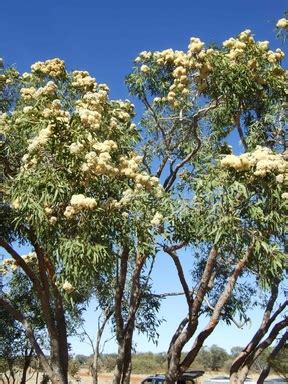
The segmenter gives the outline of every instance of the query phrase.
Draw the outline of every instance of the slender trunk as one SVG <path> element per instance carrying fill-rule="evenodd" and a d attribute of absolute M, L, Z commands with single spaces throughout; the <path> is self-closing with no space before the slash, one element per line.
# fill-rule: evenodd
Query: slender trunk
<path fill-rule="evenodd" d="M 13 361 L 12 359 L 8 359 L 7 361 L 9 370 L 9 375 L 12 379 L 12 384 L 16 383 L 15 382 L 15 376 L 14 372 Z"/>
<path fill-rule="evenodd" d="M 102 324 L 100 324 L 100 320 L 101 316 L 99 317 L 98 322 L 98 328 L 95 347 L 94 352 L 93 361 L 90 367 L 90 369 L 92 377 L 93 384 L 98 384 L 98 367 L 100 352 L 100 344 L 103 333 L 106 325 L 113 313 L 113 309 L 105 308 L 107 309 L 103 311 L 104 313 L 104 318 Z M 93 345 L 92 341 L 91 339 L 92 347 Z"/>
<path fill-rule="evenodd" d="M 29 238 L 35 249 L 38 261 L 39 273 L 42 289 L 42 293 L 40 296 L 41 305 L 50 340 L 52 370 L 56 373 L 52 377 L 47 373 L 51 381 L 56 380 L 56 383 L 60 382 L 64 384 L 68 383 L 68 347 L 66 322 L 62 298 L 58 288 L 55 282 L 56 276 L 54 265 L 47 254 L 39 243 L 33 231 L 30 229 L 29 234 Z"/>
<path fill-rule="evenodd" d="M 26 348 L 26 351 L 25 349 L 24 363 L 22 371 L 22 376 L 20 382 L 20 384 L 24 384 L 26 383 L 27 371 L 30 365 L 32 357 L 33 352 L 33 348 L 31 348 L 29 354 Z"/>
<path fill-rule="evenodd" d="M 39 376 L 39 367 L 37 367 L 36 376 L 35 380 L 35 384 L 38 384 Z"/>
<path fill-rule="evenodd" d="M 195 333 L 198 325 L 199 312 L 213 272 L 217 257 L 217 251 L 214 246 L 209 253 L 205 268 L 197 291 L 194 297 L 192 296 L 185 278 L 183 269 L 178 256 L 173 248 L 166 248 L 165 251 L 171 256 L 177 270 L 178 276 L 184 291 L 189 312 L 188 317 L 183 320 L 176 331 L 171 340 L 168 351 L 168 374 L 167 379 L 174 381 L 179 373 L 179 367 L 182 349 Z"/>
<path fill-rule="evenodd" d="M 230 384 L 243 384 L 247 377 L 249 371 L 249 367 L 246 365 L 243 366 L 243 367 L 236 372 L 233 373 L 230 377 Z"/>
<path fill-rule="evenodd" d="M 50 379 L 53 384 L 67 384 L 68 382 L 67 372 L 63 372 L 60 359 L 56 359 L 54 354 L 54 359 L 51 364 L 43 352 L 35 337 L 33 329 L 31 324 L 25 317 L 22 313 L 15 308 L 13 306 L 9 301 L 4 299 L 0 296 L 0 304 L 18 321 L 22 324 L 25 330 L 27 336 L 42 366 L 44 371 Z M 57 348 L 61 354 L 61 345 L 56 337 L 55 339 L 51 339 L 51 343 L 53 348 L 57 347 Z"/>
<path fill-rule="evenodd" d="M 265 379 L 267 378 L 270 372 L 271 367 L 270 364 L 271 363 L 267 363 L 265 367 L 262 370 L 257 381 L 257 384 L 263 384 Z"/>
<path fill-rule="evenodd" d="M 245 379 L 246 379 L 250 369 L 252 365 L 262 353 L 262 352 L 270 346 L 282 330 L 288 327 L 288 318 L 284 318 L 284 320 L 280 321 L 279 322 L 275 324 L 267 338 L 256 346 L 253 351 L 251 351 L 249 355 L 247 357 L 244 364 L 238 369 L 238 383 L 240 384 L 244 383 Z"/>
<path fill-rule="evenodd" d="M 6 371 L 4 374 L 6 378 L 7 382 L 7 384 L 10 384 L 10 380 L 9 375 L 7 375 Z"/>
<path fill-rule="evenodd" d="M 115 367 L 113 379 L 113 384 L 129 384 L 130 381 L 131 369 L 132 368 L 131 363 L 132 335 L 130 337 L 130 335 L 124 339 L 122 343 L 118 346 L 118 354 Z"/>

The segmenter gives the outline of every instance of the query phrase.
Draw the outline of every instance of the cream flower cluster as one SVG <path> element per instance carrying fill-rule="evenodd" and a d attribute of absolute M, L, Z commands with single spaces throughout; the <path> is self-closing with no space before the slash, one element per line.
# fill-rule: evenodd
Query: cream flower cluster
<path fill-rule="evenodd" d="M 284 18 L 282 18 L 278 20 L 276 26 L 278 28 L 284 29 L 288 29 L 288 19 Z"/>
<path fill-rule="evenodd" d="M 117 149 L 117 144 L 111 140 L 106 140 L 103 142 L 94 142 L 93 145 L 94 151 L 88 152 L 85 156 L 85 162 L 82 166 L 82 170 L 84 174 L 98 176 L 105 175 L 109 177 L 119 177 L 124 176 L 132 180 L 134 183 L 135 192 L 144 188 L 148 190 L 155 189 L 155 193 L 157 196 L 161 196 L 163 192 L 162 188 L 159 183 L 159 179 L 140 171 L 139 166 L 142 160 L 142 156 L 137 156 L 133 154 L 129 157 L 125 156 L 121 156 L 113 161 L 110 154 L 113 151 Z M 132 201 L 133 189 L 130 188 L 123 192 L 122 198 L 118 201 L 114 199 L 109 199 L 106 204 L 111 208 L 121 208 Z"/>
<path fill-rule="evenodd" d="M 31 252 L 26 255 L 21 256 L 23 260 L 27 263 L 34 263 L 37 258 L 36 252 Z"/>
<path fill-rule="evenodd" d="M 46 85 L 37 89 L 33 87 L 24 87 L 20 89 L 20 93 L 22 98 L 26 100 L 36 99 L 42 96 L 52 96 L 56 94 L 57 87 L 55 83 L 52 81 L 48 81 Z"/>
<path fill-rule="evenodd" d="M 92 148 L 96 151 L 89 151 L 85 156 L 85 161 L 81 168 L 83 172 L 87 172 L 91 173 L 95 175 L 101 175 L 114 176 L 118 174 L 119 170 L 115 167 L 111 165 L 111 157 L 110 152 L 117 149 L 117 144 L 112 140 L 106 140 L 103 142 L 99 142 L 96 140 L 91 140 Z"/>
<path fill-rule="evenodd" d="M 226 168 L 232 168 L 239 171 L 252 170 L 254 175 L 257 176 L 264 177 L 269 174 L 276 174 L 276 181 L 280 182 L 284 182 L 285 174 L 287 171 L 287 163 L 281 154 L 274 154 L 272 150 L 265 147 L 257 146 L 256 150 L 250 153 L 246 153 L 239 156 L 233 155 L 228 155 L 224 157 L 221 161 L 221 167 Z"/>
<path fill-rule="evenodd" d="M 103 110 L 103 105 L 107 102 L 108 98 L 108 91 L 101 88 L 94 92 L 89 91 L 84 94 L 81 100 L 76 101 L 76 106 L 79 108 L 84 108 L 88 109 L 97 110 L 100 112 L 104 111 Z"/>
<path fill-rule="evenodd" d="M 88 174 L 91 175 L 91 174 L 97 176 L 103 175 L 110 176 L 112 177 L 117 175 L 119 171 L 118 168 L 111 165 L 111 156 L 108 151 L 104 152 L 100 152 L 98 155 L 95 151 L 90 151 L 92 152 L 88 152 L 85 156 L 85 161 L 82 166 L 81 168 L 83 172 Z"/>
<path fill-rule="evenodd" d="M 82 194 L 77 194 L 79 195 L 73 195 L 70 201 L 70 205 L 67 206 L 65 210 L 64 215 L 65 217 L 70 218 L 80 212 L 84 210 L 92 210 L 96 208 L 97 204 L 96 200 L 94 198 L 86 197 Z"/>
<path fill-rule="evenodd" d="M 188 54 L 195 54 L 200 53 L 204 46 L 205 45 L 199 38 L 195 37 L 191 37 L 190 42 L 188 46 Z"/>
<path fill-rule="evenodd" d="M 76 102 L 76 111 L 79 115 L 82 124 L 86 127 L 90 127 L 90 128 L 98 130 L 101 124 L 102 114 L 104 106 L 107 101 L 107 93 L 105 90 L 101 90 L 97 92 L 88 92 L 84 95 L 82 99 Z"/>
<path fill-rule="evenodd" d="M 84 147 L 85 146 L 81 143 L 77 142 L 73 142 L 69 147 L 69 150 L 71 154 L 76 154 L 82 151 Z"/>
<path fill-rule="evenodd" d="M 58 221 L 57 217 L 52 215 L 53 213 L 53 208 L 50 206 L 45 206 L 44 209 L 45 212 L 48 217 L 48 220 L 50 224 L 54 225 Z"/>
<path fill-rule="evenodd" d="M 282 60 L 285 56 L 285 54 L 281 49 L 277 48 L 275 52 L 274 52 L 271 50 L 268 51 L 268 56 L 267 58 L 270 63 L 276 63 Z"/>
<path fill-rule="evenodd" d="M 15 260 L 11 258 L 7 258 L 6 260 L 5 258 L 1 266 L 1 273 L 4 274 L 10 269 L 10 270 L 15 271 L 18 267 L 18 266 Z"/>
<path fill-rule="evenodd" d="M 24 87 L 20 89 L 20 93 L 21 97 L 25 100 L 29 100 L 35 97 L 37 91 L 35 87 Z"/>
<path fill-rule="evenodd" d="M 97 130 L 100 128 L 101 120 L 102 117 L 100 113 L 96 111 L 92 111 L 88 109 L 81 108 L 81 110 L 79 107 L 78 111 L 81 122 L 83 125 L 83 126 L 92 128 Z"/>
<path fill-rule="evenodd" d="M 150 71 L 150 67 L 144 64 L 140 67 L 140 71 L 144 73 L 149 73 Z"/>
<path fill-rule="evenodd" d="M 72 81 L 71 85 L 74 87 L 79 89 L 88 91 L 88 90 L 92 91 L 96 89 L 96 79 L 90 76 L 89 72 L 85 71 L 79 71 L 77 70 L 72 72 Z"/>
<path fill-rule="evenodd" d="M 269 43 L 268 41 L 255 42 L 250 30 L 246 30 L 239 34 L 238 38 L 231 38 L 223 42 L 223 46 L 229 50 L 229 51 L 226 55 L 235 65 L 235 61 L 244 54 L 245 49 L 250 46 L 254 45 L 264 52 L 267 51 L 266 55 L 267 59 L 270 63 L 276 63 L 282 60 L 285 56 L 284 52 L 280 49 L 278 49 L 274 52 L 271 50 L 268 51 Z M 257 66 L 257 61 L 253 59 L 250 63 L 251 66 Z"/>
<path fill-rule="evenodd" d="M 44 62 L 39 61 L 39 62 L 34 63 L 31 67 L 32 74 L 33 73 L 38 73 L 52 77 L 56 78 L 62 76 L 66 74 L 64 61 L 58 58 L 54 58 L 54 59 L 44 61 Z"/>
<path fill-rule="evenodd" d="M 62 286 L 63 290 L 69 294 L 74 292 L 75 290 L 75 289 L 71 283 L 66 280 L 63 284 Z"/>
<path fill-rule="evenodd" d="M 231 51 L 239 51 L 241 54 L 246 47 L 247 45 L 255 42 L 253 37 L 251 34 L 251 30 L 245 30 L 239 34 L 238 38 L 231 38 L 223 42 L 223 47 L 227 48 L 231 50 L 228 57 L 234 56 L 232 54 L 231 56 Z"/>
<path fill-rule="evenodd" d="M 0 112 L 0 132 L 5 134 L 5 132 L 9 130 L 8 118 L 8 114 L 6 113 L 4 113 Z"/>
<path fill-rule="evenodd" d="M 144 172 L 139 172 L 139 165 L 142 161 L 142 157 L 134 155 L 131 158 L 123 157 L 120 158 L 119 170 L 120 174 L 125 175 L 125 176 L 134 180 L 136 189 L 147 188 L 145 189 L 149 190 L 153 188 L 156 187 L 160 188 L 159 181 L 158 177 L 150 176 Z"/>
<path fill-rule="evenodd" d="M 46 144 L 53 133 L 52 126 L 53 125 L 48 125 L 47 127 L 40 130 L 37 136 L 32 139 L 28 147 L 28 151 L 29 153 L 34 151 L 46 145 Z"/>
<path fill-rule="evenodd" d="M 115 199 L 108 199 L 107 204 L 108 205 L 110 209 L 117 209 L 125 207 L 133 202 L 133 200 L 136 196 L 136 193 L 131 188 L 127 188 L 129 189 L 123 191 L 122 196 L 122 198 L 118 201 Z"/>
<path fill-rule="evenodd" d="M 151 223 L 152 226 L 156 226 L 156 227 L 160 225 L 163 221 L 163 215 L 161 213 L 157 212 L 156 212 L 152 219 L 150 223 Z"/>
<path fill-rule="evenodd" d="M 56 84 L 52 81 L 48 81 L 46 85 L 43 87 L 38 88 L 35 94 L 35 96 L 36 98 L 42 96 L 48 96 L 55 95 L 56 93 L 57 88 Z"/>
<path fill-rule="evenodd" d="M 93 145 L 93 148 L 97 151 L 102 152 L 100 153 L 106 152 L 110 152 L 117 149 L 118 147 L 116 142 L 112 140 L 105 140 L 104 142 L 100 142 L 96 141 Z"/>
<path fill-rule="evenodd" d="M 269 41 L 256 42 L 254 39 L 250 30 L 245 30 L 239 34 L 236 38 L 231 38 L 223 42 L 224 52 L 211 48 L 205 49 L 204 43 L 198 38 L 192 37 L 189 44 L 187 52 L 173 50 L 169 49 L 162 51 L 151 52 L 145 51 L 141 52 L 135 60 L 139 65 L 140 72 L 144 74 L 151 72 L 152 66 L 156 64 L 161 67 L 168 65 L 173 67 L 172 77 L 175 79 L 169 88 L 168 94 L 163 97 L 154 97 L 154 103 L 168 102 L 175 108 L 180 107 L 187 99 L 187 97 L 190 93 L 190 86 L 192 79 L 195 81 L 198 93 L 203 93 L 207 88 L 209 75 L 213 72 L 215 57 L 221 55 L 231 67 L 236 66 L 240 59 L 250 55 L 251 59 L 247 60 L 246 64 L 253 72 L 255 69 L 255 81 L 262 83 L 264 78 L 257 77 L 257 69 L 259 65 L 256 53 L 261 54 L 269 63 L 277 65 L 284 57 L 284 53 L 279 48 L 275 51 L 268 51 Z M 283 71 L 274 72 L 276 75 L 283 76 Z"/>
<path fill-rule="evenodd" d="M 43 117 L 49 119 L 53 121 L 55 120 L 60 123 L 65 124 L 69 124 L 71 116 L 69 112 L 61 109 L 61 101 L 58 99 L 54 99 L 50 106 L 46 108 L 43 109 L 42 113 Z"/>
<path fill-rule="evenodd" d="M 5 258 L 0 268 L 0 273 L 6 273 L 10 268 L 13 272 L 14 271 L 19 267 L 19 264 L 15 260 L 11 258 L 7 258 L 6 260 Z M 37 260 L 37 256 L 35 252 L 31 252 L 26 255 L 22 255 L 21 257 L 27 264 L 31 264 L 35 263 L 35 260 Z"/>
<path fill-rule="evenodd" d="M 119 101 L 117 104 L 119 105 L 119 108 L 114 109 L 112 113 L 112 116 L 118 120 L 125 123 L 130 121 L 129 120 L 133 117 L 134 111 L 134 105 L 129 102 L 123 102 Z"/>

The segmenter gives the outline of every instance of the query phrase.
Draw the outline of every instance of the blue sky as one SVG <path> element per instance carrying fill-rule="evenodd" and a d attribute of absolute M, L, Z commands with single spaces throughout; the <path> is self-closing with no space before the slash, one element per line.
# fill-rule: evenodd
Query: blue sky
<path fill-rule="evenodd" d="M 50 58 L 59 57 L 65 60 L 68 68 L 87 70 L 100 82 L 108 83 L 113 98 L 128 98 L 129 96 L 124 84 L 124 77 L 131 69 L 133 60 L 141 50 L 159 50 L 167 48 L 186 49 L 190 36 L 196 36 L 207 42 L 220 42 L 250 27 L 258 40 L 270 40 L 275 48 L 280 42 L 275 42 L 275 23 L 282 15 L 288 4 L 286 0 L 216 0 L 198 1 L 190 0 L 149 0 L 141 1 L 53 0 L 48 1 L 30 0 L 15 0 L 10 2 L 4 0 L 1 5 L 0 41 L 0 55 L 7 64 L 15 64 L 21 72 L 27 71 L 33 62 Z M 179 314 L 185 314 L 181 299 L 170 298 L 164 302 L 161 314 L 169 320 L 161 328 L 161 335 L 157 349 L 143 338 L 136 338 L 138 350 L 165 351 Z M 171 263 L 161 258 L 156 265 L 154 276 L 157 281 L 157 291 L 179 290 L 179 287 L 173 276 Z M 229 350 L 232 346 L 242 344 L 242 333 L 234 327 L 227 329 L 220 327 L 208 340 L 207 345 L 215 343 Z M 73 340 L 74 353 L 91 353 L 86 344 Z M 90 312 L 87 316 L 87 328 L 91 334 L 96 323 L 94 314 Z M 107 347 L 107 352 L 115 351 L 115 342 L 110 342 Z M 253 328 L 246 328 L 245 339 L 252 332 Z M 259 318 L 254 312 L 253 317 Z"/>
<path fill-rule="evenodd" d="M 120 1 L 110 0 L 52 0 L 48 1 L 30 0 L 16 0 L 9 2 L 4 0 L 1 5 L 0 42 L 0 55 L 9 63 L 16 63 L 20 71 L 28 70 L 32 62 L 57 57 L 64 59 L 70 69 L 86 69 L 92 73 L 99 82 L 109 83 L 113 97 L 127 97 L 127 93 L 123 80 L 128 72 L 137 53 L 143 50 L 156 50 L 168 48 L 186 49 L 190 36 L 198 36 L 206 42 L 219 42 L 250 27 L 256 34 L 257 38 L 267 40 L 273 39 L 273 29 L 276 21 L 287 7 L 287 0 L 243 0 L 239 1 L 223 0 L 208 0 L 204 1 L 186 0 L 149 0 L 141 1 L 124 0 Z"/>

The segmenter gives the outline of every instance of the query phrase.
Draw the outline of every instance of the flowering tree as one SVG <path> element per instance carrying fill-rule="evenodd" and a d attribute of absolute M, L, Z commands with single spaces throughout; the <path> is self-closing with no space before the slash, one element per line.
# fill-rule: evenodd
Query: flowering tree
<path fill-rule="evenodd" d="M 130 91 L 144 103 L 147 111 L 142 123 L 148 133 L 146 143 L 143 147 L 145 165 L 150 172 L 161 178 L 165 190 L 171 197 L 168 213 L 164 219 L 166 237 L 162 243 L 163 250 L 172 258 L 185 294 L 188 314 L 180 323 L 171 340 L 168 352 L 167 383 L 173 383 L 191 365 L 205 340 L 213 331 L 221 319 L 231 322 L 238 311 L 244 315 L 248 303 L 240 299 L 249 297 L 247 278 L 252 275 L 267 285 L 271 284 L 276 276 L 282 278 L 285 267 L 284 242 L 284 220 L 282 214 L 287 196 L 284 185 L 287 179 L 287 162 L 283 152 L 286 148 L 285 140 L 286 88 L 285 72 L 281 65 L 284 54 L 281 50 L 270 51 L 268 41 L 256 42 L 249 29 L 225 41 L 221 47 L 207 47 L 199 38 L 192 38 L 186 52 L 169 49 L 161 52 L 142 52 L 136 59 L 136 68 L 127 80 Z M 191 252 L 193 273 L 190 283 L 177 250 L 185 247 Z M 228 137 L 235 131 L 238 135 L 244 154 L 235 156 L 227 142 Z M 204 313 L 209 314 L 209 320 L 204 330 L 198 331 L 199 316 Z M 194 335 L 195 339 L 189 351 L 183 355 L 183 349 Z"/>
<path fill-rule="evenodd" d="M 96 82 L 86 71 L 67 72 L 63 60 L 57 59 L 35 63 L 31 68 L 31 73 L 25 73 L 14 81 L 8 72 L 3 71 L 2 78 L 3 90 L 7 95 L 11 86 L 19 90 L 8 111 L 0 116 L 1 122 L 2 148 L 4 168 L 4 190 L 1 208 L 7 210 L 12 220 L 9 230 L 13 237 L 29 244 L 34 249 L 31 254 L 24 256 L 16 249 L 8 235 L 1 237 L 0 246 L 12 257 L 4 261 L 2 272 L 9 273 L 20 267 L 29 278 L 39 300 L 50 343 L 50 360 L 46 357 L 35 337 L 33 327 L 23 310 L 15 307 L 5 294 L 1 295 L 1 304 L 25 328 L 27 335 L 47 374 L 53 383 L 67 383 L 68 356 L 67 329 L 64 307 L 67 300 L 74 295 L 80 294 L 91 276 L 99 271 L 100 265 L 107 270 L 120 253 L 135 252 L 134 234 L 127 232 L 130 220 L 134 222 L 134 228 L 150 241 L 151 233 L 146 230 L 154 216 L 153 207 L 161 190 L 157 179 L 141 171 L 139 164 L 142 160 L 132 150 L 139 136 L 132 121 L 133 107 L 129 102 L 108 100 L 108 86 Z M 142 213 L 139 208 L 144 203 L 152 208 Z M 130 204 L 134 208 L 128 211 Z"/>

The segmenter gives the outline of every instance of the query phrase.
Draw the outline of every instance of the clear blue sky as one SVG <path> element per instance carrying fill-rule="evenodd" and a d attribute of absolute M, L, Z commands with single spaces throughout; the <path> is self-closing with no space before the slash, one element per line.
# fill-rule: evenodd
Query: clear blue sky
<path fill-rule="evenodd" d="M 1 2 L 0 43 L 0 55 L 7 64 L 15 64 L 21 72 L 29 70 L 30 65 L 35 61 L 58 57 L 66 61 L 68 68 L 87 70 L 100 82 L 108 83 L 113 98 L 129 98 L 124 82 L 124 76 L 130 71 L 133 60 L 141 50 L 159 50 L 167 48 L 186 49 L 190 36 L 196 36 L 207 42 L 221 42 L 247 28 L 252 29 L 257 39 L 274 41 L 272 46 L 276 47 L 274 30 L 276 22 L 288 7 L 288 0 L 201 0 L 165 0 L 126 1 L 100 0 L 52 0 L 48 1 L 30 0 L 15 0 Z M 142 351 L 148 350 L 165 351 L 179 314 L 186 314 L 180 300 L 175 298 L 165 300 L 161 313 L 169 321 L 161 327 L 161 335 L 157 349 L 143 338 L 137 338 L 137 350 Z M 208 344 L 215 343 L 229 350 L 234 345 L 243 344 L 243 334 L 234 327 L 227 329 L 221 327 L 208 340 Z M 161 292 L 180 289 L 173 281 L 170 264 L 161 256 L 154 273 L 157 281 L 156 291 Z M 91 353 L 85 344 L 73 341 L 74 353 Z M 87 317 L 88 329 L 91 333 L 96 323 L 95 318 L 91 312 Z M 115 351 L 115 342 L 109 342 L 107 352 Z M 247 338 L 251 329 L 247 328 L 244 333 Z"/>

